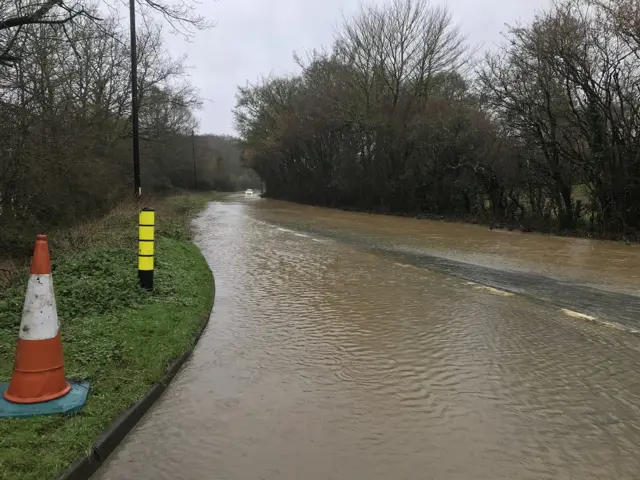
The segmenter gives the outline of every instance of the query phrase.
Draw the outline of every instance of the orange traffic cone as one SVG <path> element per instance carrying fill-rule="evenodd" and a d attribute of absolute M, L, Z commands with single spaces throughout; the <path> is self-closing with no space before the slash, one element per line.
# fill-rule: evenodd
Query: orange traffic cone
<path fill-rule="evenodd" d="M 29 404 L 49 401 L 66 395 L 71 388 L 64 375 L 64 367 L 63 352 L 53 287 L 48 247 L 45 235 L 38 235 L 35 246 L 20 327 L 13 373 L 10 384 L 4 394 L 6 400 L 16 403 Z"/>

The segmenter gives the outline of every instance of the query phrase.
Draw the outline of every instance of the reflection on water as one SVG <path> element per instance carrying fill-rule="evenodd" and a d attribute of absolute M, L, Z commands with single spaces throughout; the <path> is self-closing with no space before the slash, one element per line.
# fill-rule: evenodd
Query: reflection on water
<path fill-rule="evenodd" d="M 581 252 L 605 258 L 603 244 L 488 232 L 474 227 L 360 215 L 231 196 L 227 202 L 212 204 L 198 221 L 198 240 L 216 275 L 217 294 L 212 320 L 194 355 L 158 403 L 96 476 L 101 479 L 284 479 L 288 480 L 463 479 L 570 479 L 639 478 L 640 419 L 639 339 L 629 334 L 567 317 L 555 308 L 519 297 L 498 295 L 474 287 L 461 280 L 398 262 L 309 232 L 322 229 L 369 236 L 373 241 L 398 242 L 413 248 L 442 248 L 449 242 L 461 254 L 493 261 L 499 253 L 522 269 L 536 255 L 525 244 L 550 245 L 542 254 L 543 260 L 553 258 L 588 279 L 597 262 Z M 607 276 L 614 285 L 614 267 L 608 265 Z M 426 240 L 420 229 L 431 230 Z M 527 251 L 520 256 L 513 254 L 519 248 Z"/>

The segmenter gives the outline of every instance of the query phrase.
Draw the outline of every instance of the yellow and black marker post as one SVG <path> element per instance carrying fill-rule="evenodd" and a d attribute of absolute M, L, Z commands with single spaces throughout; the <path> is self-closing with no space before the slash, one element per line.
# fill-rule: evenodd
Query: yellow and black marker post
<path fill-rule="evenodd" d="M 138 262 L 138 274 L 140 286 L 148 290 L 153 290 L 154 268 L 154 242 L 155 220 L 155 213 L 153 209 L 145 208 L 140 211 L 139 218 L 139 239 Z"/>

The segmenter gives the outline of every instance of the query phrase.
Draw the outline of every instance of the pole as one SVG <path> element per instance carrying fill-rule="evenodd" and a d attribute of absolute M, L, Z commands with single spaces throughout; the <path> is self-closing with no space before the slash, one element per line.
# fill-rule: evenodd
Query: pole
<path fill-rule="evenodd" d="M 134 169 L 134 194 L 139 200 L 141 196 L 140 163 L 139 136 L 139 120 L 138 116 L 139 110 L 139 104 L 137 84 L 138 77 L 137 72 L 137 56 L 136 33 L 135 4 L 136 0 L 130 0 L 130 35 L 131 47 L 130 51 L 131 55 L 131 83 L 132 105 L 132 116 L 133 157 Z"/>
<path fill-rule="evenodd" d="M 143 208 L 139 214 L 139 235 L 138 258 L 138 275 L 140 286 L 147 290 L 153 290 L 154 271 L 155 237 L 155 213 L 153 209 L 149 208 Z"/>
<path fill-rule="evenodd" d="M 198 185 L 197 179 L 196 162 L 196 155 L 195 138 L 195 134 L 193 129 L 192 131 L 192 145 L 193 165 L 194 187 L 197 191 Z"/>

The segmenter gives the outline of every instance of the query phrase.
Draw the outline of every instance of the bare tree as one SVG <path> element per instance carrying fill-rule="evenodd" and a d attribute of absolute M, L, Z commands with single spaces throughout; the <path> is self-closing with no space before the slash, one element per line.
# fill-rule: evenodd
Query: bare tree
<path fill-rule="evenodd" d="M 67 23 L 35 23 L 24 27 L 13 51 L 22 60 L 0 67 L 0 238 L 0 254 L 14 245 L 22 232 L 27 232 L 34 225 L 68 224 L 108 208 L 126 192 L 130 175 L 128 163 L 131 131 L 130 76 L 127 39 L 128 31 L 120 25 L 117 17 L 105 17 L 98 22 L 89 15 L 79 15 Z M 141 114 L 142 148 L 146 187 L 150 189 L 165 188 L 180 180 L 178 165 L 192 165 L 191 157 L 186 155 L 182 140 L 197 124 L 193 113 L 199 106 L 197 93 L 186 81 L 184 74 L 184 58 L 170 58 L 163 43 L 160 27 L 150 20 L 142 23 L 139 35 L 138 61 L 140 65 L 139 89 L 142 93 Z"/>
<path fill-rule="evenodd" d="M 89 0 L 85 1 L 49 0 L 0 0 L 0 65 L 10 64 L 20 59 L 15 50 L 27 27 L 31 25 L 62 25 L 67 24 L 81 17 L 88 18 L 97 22 L 101 21 L 98 12 L 100 6 L 111 7 L 120 3 L 124 4 L 123 0 Z M 187 33 L 193 28 L 200 29 L 207 28 L 210 24 L 205 17 L 198 14 L 193 1 L 189 0 L 135 0 L 142 12 L 156 12 L 162 15 L 165 19 L 175 30 Z"/>
<path fill-rule="evenodd" d="M 640 5 L 637 0 L 560 0 L 529 23 L 508 29 L 502 49 L 487 56 L 475 75 L 469 75 L 471 52 L 449 12 L 420 0 L 399 0 L 381 5 L 363 6 L 359 14 L 344 21 L 330 52 L 316 52 L 300 63 L 302 75 L 292 78 L 272 78 L 239 91 L 236 119 L 246 147 L 245 159 L 267 184 L 267 194 L 302 201 L 377 210 L 471 217 L 516 224 L 524 229 L 577 230 L 599 235 L 640 235 Z"/>

